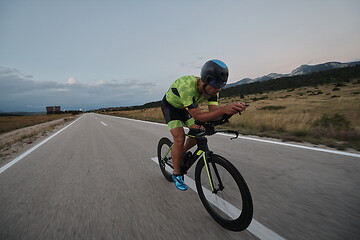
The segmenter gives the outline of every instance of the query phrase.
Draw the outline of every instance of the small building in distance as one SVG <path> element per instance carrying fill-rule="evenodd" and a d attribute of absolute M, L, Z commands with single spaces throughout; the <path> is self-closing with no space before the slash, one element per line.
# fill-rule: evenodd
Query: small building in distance
<path fill-rule="evenodd" d="M 47 106 L 46 108 L 47 114 L 54 114 L 61 113 L 61 107 L 59 106 Z"/>

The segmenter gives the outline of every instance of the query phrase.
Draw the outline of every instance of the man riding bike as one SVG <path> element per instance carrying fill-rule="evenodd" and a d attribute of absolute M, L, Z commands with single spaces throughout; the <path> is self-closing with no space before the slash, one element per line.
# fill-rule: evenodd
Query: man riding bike
<path fill-rule="evenodd" d="M 185 144 L 185 133 L 183 128 L 184 124 L 191 129 L 198 129 L 201 127 L 195 124 L 195 120 L 202 122 L 212 121 L 217 119 L 226 114 L 233 115 L 246 109 L 245 103 L 239 102 L 234 102 L 222 107 L 218 107 L 218 99 L 220 90 L 225 86 L 229 76 L 228 68 L 224 62 L 215 59 L 207 62 L 202 66 L 200 78 L 193 76 L 184 76 L 178 79 L 172 84 L 162 100 L 162 110 L 165 120 L 172 135 L 174 144 L 171 153 L 174 170 L 172 176 L 175 185 L 178 189 L 183 191 L 187 190 L 187 186 L 184 182 L 184 179 L 180 169 L 181 160 L 185 152 L 197 144 L 195 138 L 188 138 Z M 201 112 L 199 104 L 206 100 L 208 101 L 208 112 Z"/>

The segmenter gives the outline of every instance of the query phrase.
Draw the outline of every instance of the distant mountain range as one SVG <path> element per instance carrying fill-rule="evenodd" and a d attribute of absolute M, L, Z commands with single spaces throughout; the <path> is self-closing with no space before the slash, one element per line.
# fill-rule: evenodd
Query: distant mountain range
<path fill-rule="evenodd" d="M 228 88 L 240 85 L 256 82 L 261 82 L 284 77 L 289 77 L 293 76 L 310 74 L 316 72 L 325 71 L 340 68 L 351 67 L 360 64 L 360 60 L 356 62 L 343 63 L 339 62 L 329 62 L 321 64 L 315 65 L 302 65 L 299 67 L 293 70 L 291 73 L 287 74 L 270 73 L 270 74 L 260 77 L 254 79 L 246 78 L 243 79 L 234 83 L 228 84 L 227 84 L 225 88 Z"/>

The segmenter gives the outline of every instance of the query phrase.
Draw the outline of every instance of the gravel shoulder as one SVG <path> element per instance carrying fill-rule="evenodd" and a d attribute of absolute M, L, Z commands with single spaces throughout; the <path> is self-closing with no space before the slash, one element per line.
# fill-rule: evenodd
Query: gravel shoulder
<path fill-rule="evenodd" d="M 73 119 L 68 117 L 51 121 L 44 123 L 39 124 L 32 126 L 19 129 L 6 133 L 0 135 L 0 167 L 6 164 L 32 147 L 54 133 L 73 121 L 78 117 L 74 115 Z"/>

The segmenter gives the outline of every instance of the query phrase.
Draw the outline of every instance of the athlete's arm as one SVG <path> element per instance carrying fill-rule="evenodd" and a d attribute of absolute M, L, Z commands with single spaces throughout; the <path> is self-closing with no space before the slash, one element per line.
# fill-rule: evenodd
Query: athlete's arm
<path fill-rule="evenodd" d="M 225 114 L 232 115 L 245 110 L 246 107 L 244 103 L 240 102 L 235 102 L 222 107 L 213 108 L 213 111 L 205 112 L 201 112 L 201 110 L 199 107 L 188 109 L 189 114 L 196 120 L 200 121 L 201 122 L 205 122 L 214 120 L 220 117 Z"/>
<path fill-rule="evenodd" d="M 208 105 L 209 112 L 210 111 L 214 111 L 218 109 L 219 108 L 221 108 L 217 105 Z"/>

